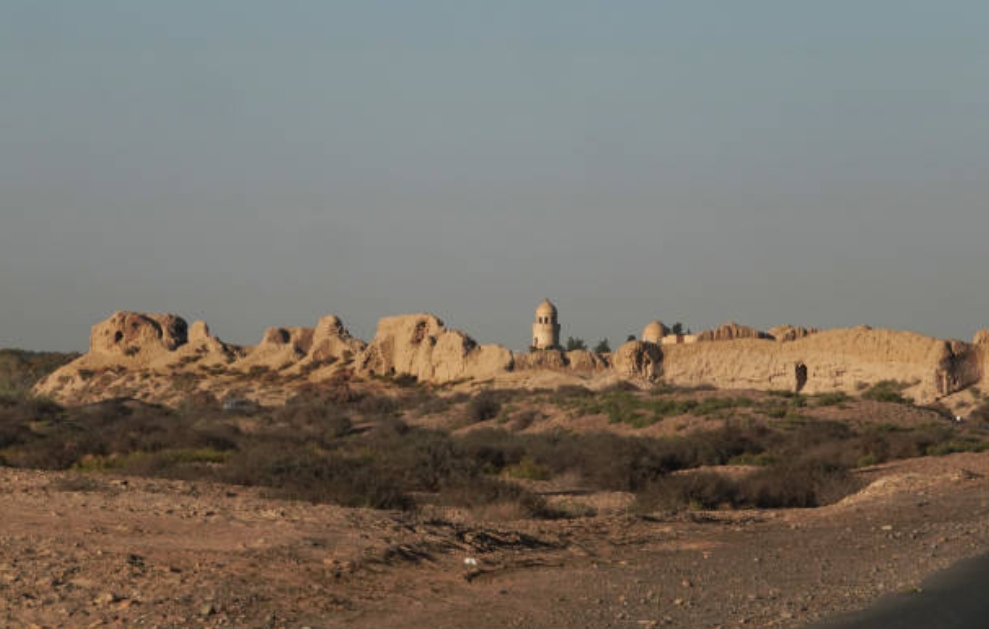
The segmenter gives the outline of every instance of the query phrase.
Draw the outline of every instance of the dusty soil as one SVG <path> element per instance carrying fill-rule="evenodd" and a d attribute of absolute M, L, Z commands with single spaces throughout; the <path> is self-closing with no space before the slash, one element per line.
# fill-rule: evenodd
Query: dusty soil
<path fill-rule="evenodd" d="M 475 513 L 427 512 L 411 515 L 270 500 L 257 491 L 239 487 L 161 480 L 0 469 L 0 626 L 9 627 L 396 627 L 680 627 L 797 627 L 840 611 L 861 608 L 885 593 L 911 590 L 926 576 L 960 559 L 989 551 L 989 452 L 905 461 L 863 471 L 874 483 L 837 505 L 815 510 L 698 512 L 673 516 L 629 514 L 619 506 L 593 517 L 562 521 L 482 520 Z"/>

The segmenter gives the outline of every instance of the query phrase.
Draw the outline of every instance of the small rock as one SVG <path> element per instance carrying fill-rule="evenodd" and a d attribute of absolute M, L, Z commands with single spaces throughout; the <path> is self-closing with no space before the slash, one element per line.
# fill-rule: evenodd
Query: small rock
<path fill-rule="evenodd" d="M 199 614 L 205 617 L 214 615 L 217 611 L 215 605 L 211 603 L 205 603 L 200 607 Z"/>
<path fill-rule="evenodd" d="M 96 597 L 94 602 L 100 605 L 108 605 L 122 600 L 120 596 L 115 593 L 111 592 L 105 592 Z"/>

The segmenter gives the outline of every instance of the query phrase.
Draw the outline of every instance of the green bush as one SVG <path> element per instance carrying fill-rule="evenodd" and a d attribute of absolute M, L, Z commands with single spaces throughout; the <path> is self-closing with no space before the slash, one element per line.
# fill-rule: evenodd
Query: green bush
<path fill-rule="evenodd" d="M 878 382 L 862 392 L 861 398 L 880 402 L 912 404 L 912 400 L 905 398 L 901 393 L 909 386 L 903 382 L 892 380 L 884 380 Z"/>
<path fill-rule="evenodd" d="M 516 464 L 509 466 L 504 469 L 504 473 L 508 476 L 512 478 L 543 481 L 551 478 L 553 473 L 545 466 L 538 463 L 531 458 L 527 456 Z"/>
<path fill-rule="evenodd" d="M 641 428 L 657 423 L 665 418 L 683 415 L 705 416 L 732 409 L 753 406 L 755 401 L 746 397 L 707 397 L 700 400 L 689 399 L 685 400 L 658 395 L 648 396 L 639 395 L 638 389 L 629 390 L 622 388 L 616 388 L 591 395 L 581 395 L 568 397 L 556 396 L 552 400 L 561 407 L 571 409 L 582 415 L 602 414 L 607 416 L 610 423 L 622 423 Z"/>
<path fill-rule="evenodd" d="M 814 405 L 818 407 L 834 406 L 842 404 L 846 402 L 850 399 L 848 395 L 843 392 L 838 391 L 838 392 L 825 393 L 814 396 Z"/>
<path fill-rule="evenodd" d="M 565 346 L 565 350 L 568 351 L 586 350 L 587 348 L 586 344 L 584 340 L 580 338 L 568 337 Z"/>

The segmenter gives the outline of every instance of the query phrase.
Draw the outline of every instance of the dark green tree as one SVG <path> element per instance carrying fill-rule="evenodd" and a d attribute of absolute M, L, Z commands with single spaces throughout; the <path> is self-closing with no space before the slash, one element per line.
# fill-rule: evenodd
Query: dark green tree
<path fill-rule="evenodd" d="M 583 350 L 587 349 L 586 345 L 583 339 L 579 338 L 569 337 L 568 336 L 565 348 L 566 348 L 566 351 Z"/>
<path fill-rule="evenodd" d="M 598 342 L 593 351 L 600 354 L 606 353 L 610 353 L 611 351 L 610 345 L 607 338 L 605 338 Z"/>
<path fill-rule="evenodd" d="M 672 334 L 680 335 L 684 334 L 684 325 L 680 322 L 676 322 L 671 329 Z"/>
<path fill-rule="evenodd" d="M 626 338 L 626 342 L 630 342 L 635 341 L 637 340 L 637 336 L 634 334 L 628 334 Z"/>

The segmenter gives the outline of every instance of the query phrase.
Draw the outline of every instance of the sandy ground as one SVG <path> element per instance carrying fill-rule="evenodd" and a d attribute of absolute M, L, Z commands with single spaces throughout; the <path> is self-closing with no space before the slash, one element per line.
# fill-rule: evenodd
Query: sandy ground
<path fill-rule="evenodd" d="M 669 627 L 706 629 L 734 627 L 798 627 L 842 611 L 864 607 L 885 593 L 911 591 L 924 577 L 961 559 L 989 551 L 989 452 L 900 462 L 865 472 L 874 483 L 838 505 L 815 510 L 716 512 L 643 516 L 616 509 L 594 517 L 563 521 L 483 521 L 449 513 L 396 514 L 267 499 L 254 489 L 197 483 L 0 469 L 0 627 L 245 627 L 249 628 L 410 627 Z"/>

